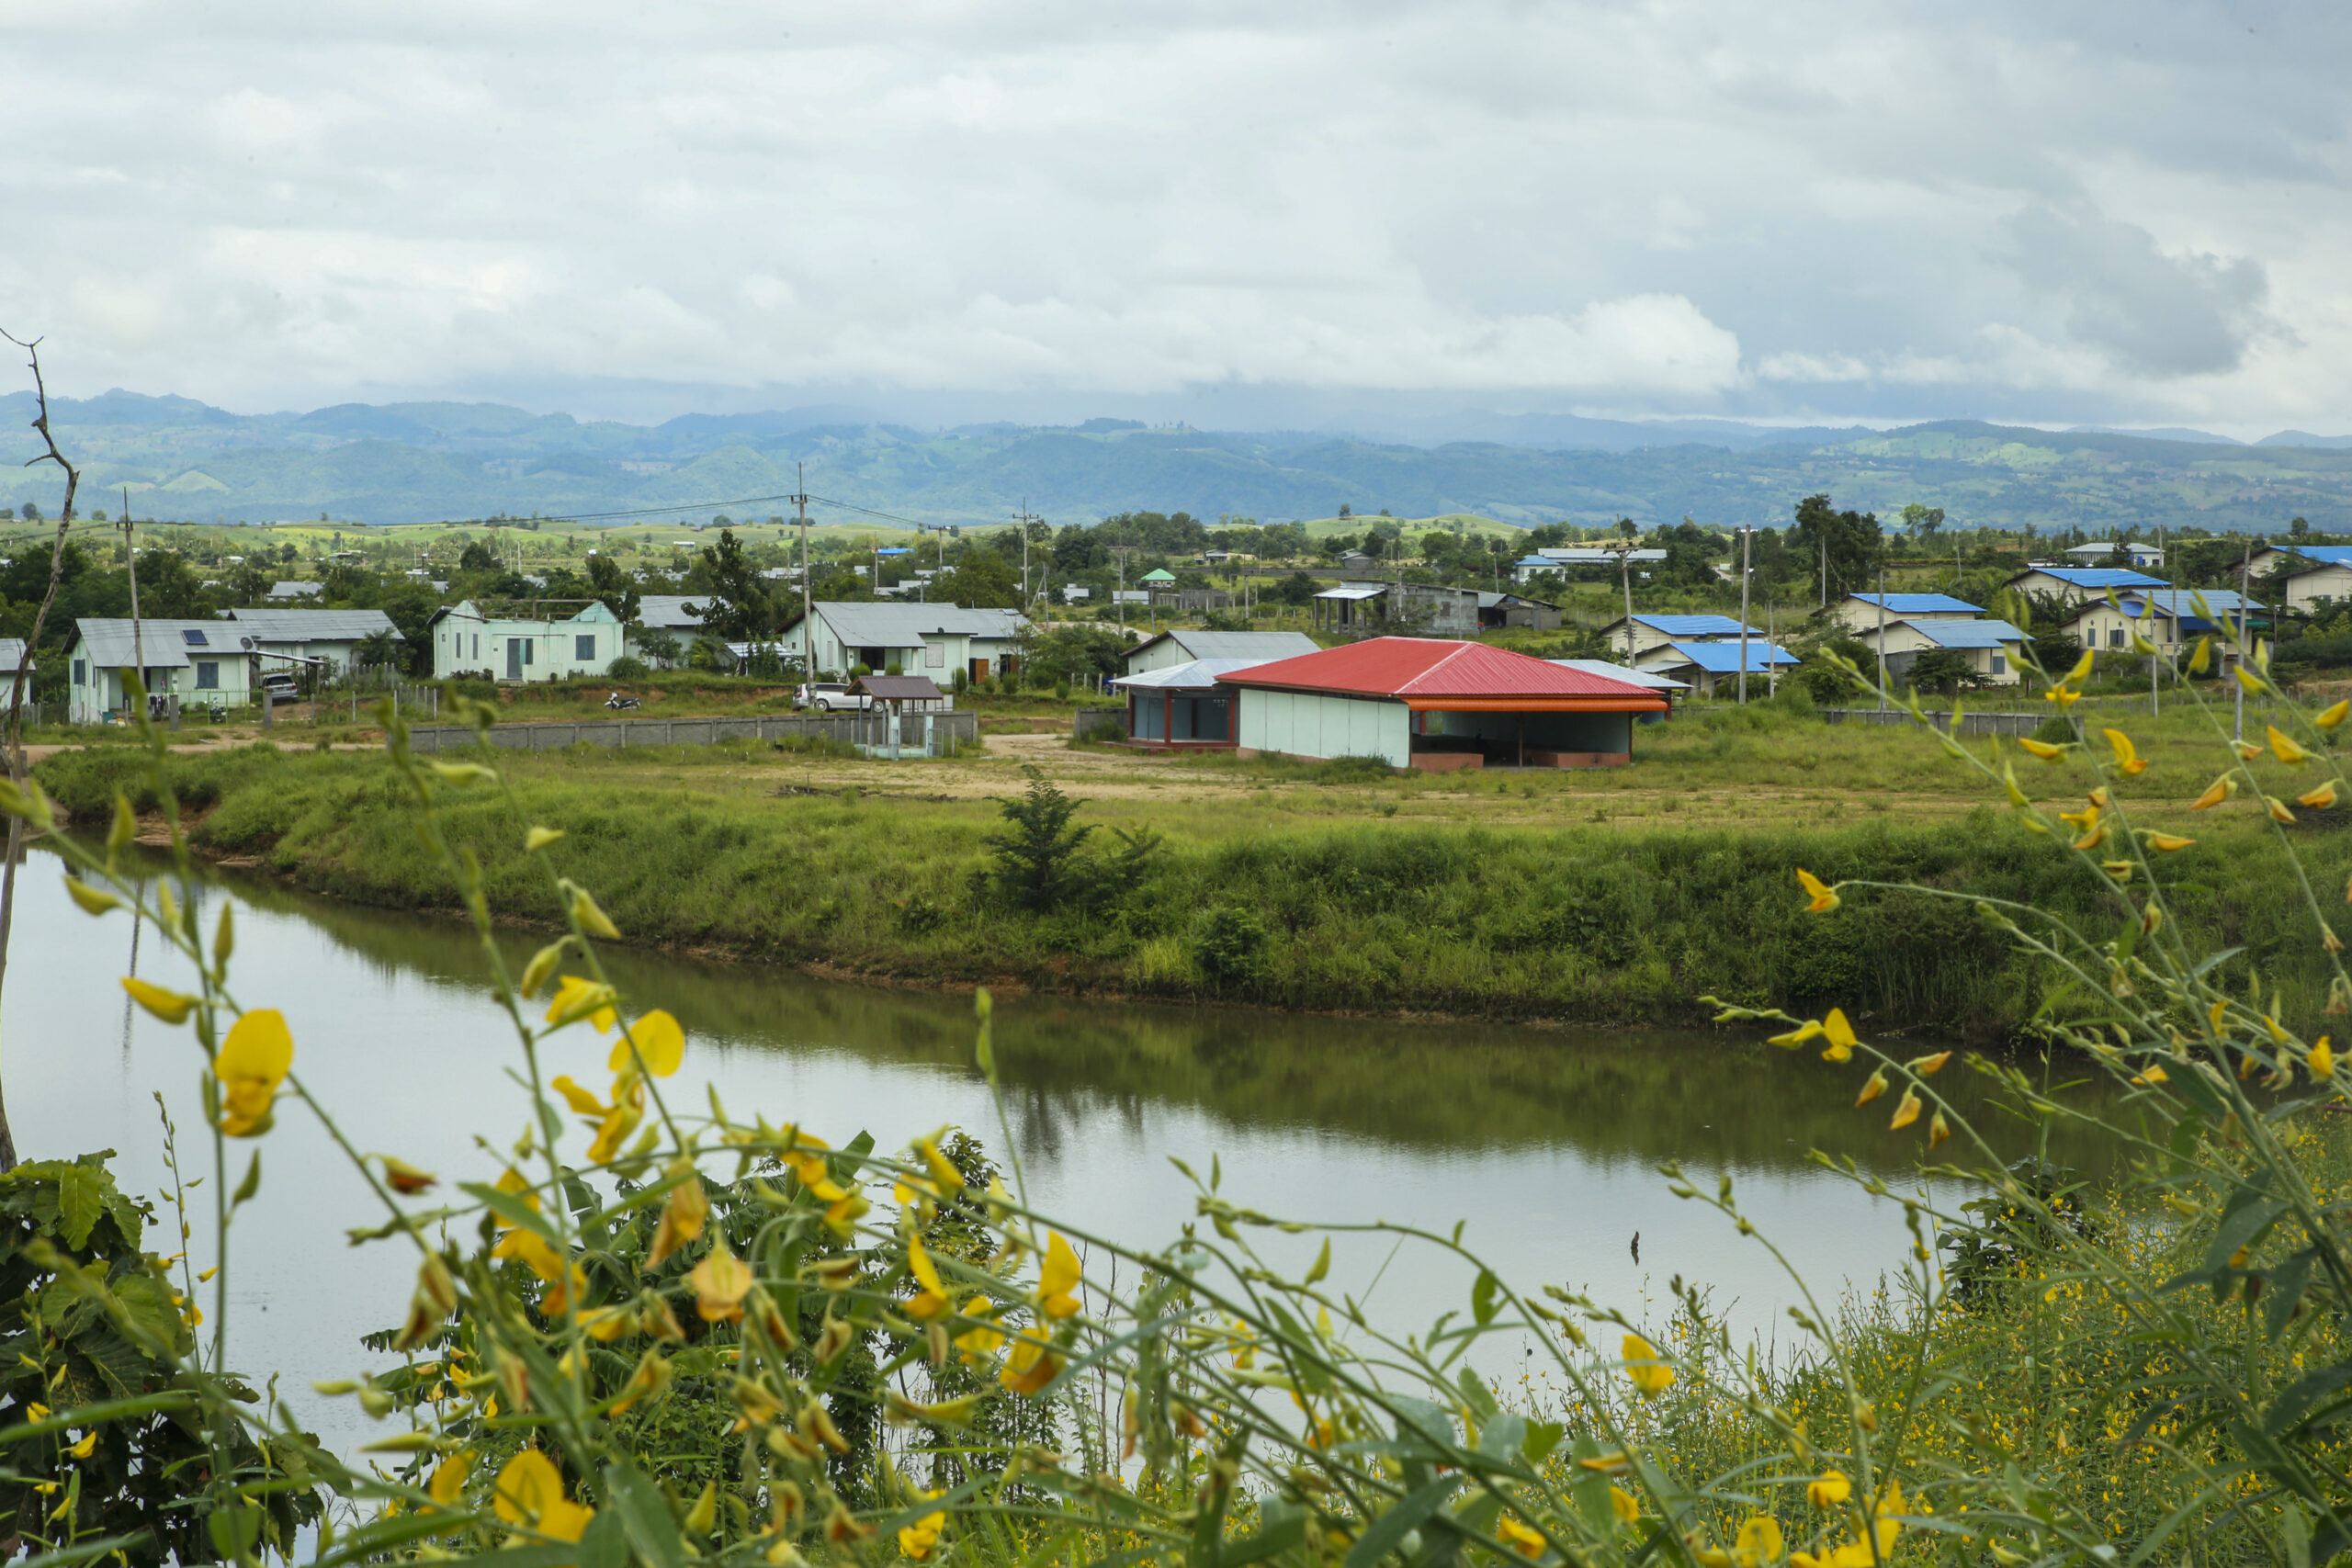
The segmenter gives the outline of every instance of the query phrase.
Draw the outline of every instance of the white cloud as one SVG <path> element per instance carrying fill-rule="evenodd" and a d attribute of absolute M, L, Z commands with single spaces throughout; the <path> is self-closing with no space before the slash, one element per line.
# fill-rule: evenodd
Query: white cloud
<path fill-rule="evenodd" d="M 2013 0 L 1949 16 L 1884 0 L 1740 9 L 1601 0 L 1309 0 L 1277 9 L 1218 0 L 1138 10 L 1055 0 L 925 0 L 863 6 L 720 0 L 651 14 L 615 0 L 335 6 L 109 0 L 18 6 L 5 17 L 18 147 L 0 174 L 17 242 L 0 254 L 0 325 L 48 333 L 62 385 L 177 390 L 243 407 L 628 382 L 658 415 L 712 388 L 1169 395 L 1225 387 L 1499 393 L 1619 412 L 1777 413 L 1834 397 L 1859 417 L 1994 410 L 2012 417 L 2331 424 L 2352 400 L 2352 290 L 2337 260 L 2352 232 L 2333 66 L 2352 24 L 2317 10 L 2251 33 L 2217 6 L 2055 11 Z"/>

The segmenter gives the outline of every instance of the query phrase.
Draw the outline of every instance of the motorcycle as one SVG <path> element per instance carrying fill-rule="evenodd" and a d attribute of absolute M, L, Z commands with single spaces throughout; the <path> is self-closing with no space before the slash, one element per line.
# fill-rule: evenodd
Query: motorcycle
<path fill-rule="evenodd" d="M 640 700 L 633 696 L 624 696 L 615 691 L 609 696 L 605 707 L 609 710 L 623 711 L 639 709 L 642 706 Z"/>

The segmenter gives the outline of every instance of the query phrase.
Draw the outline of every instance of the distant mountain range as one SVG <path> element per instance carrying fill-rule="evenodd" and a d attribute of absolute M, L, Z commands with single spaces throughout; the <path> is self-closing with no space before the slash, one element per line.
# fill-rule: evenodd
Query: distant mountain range
<path fill-rule="evenodd" d="M 1519 525 L 1695 518 L 1713 524 L 1782 524 L 1800 497 L 1818 491 L 1885 516 L 1912 501 L 1942 506 L 1957 524 L 2103 531 L 2115 526 L 2276 529 L 2297 514 L 2327 532 L 2352 532 L 2352 438 L 2285 431 L 2250 446 L 2194 430 L 2057 432 L 1943 421 L 1894 430 L 1759 427 L 1725 421 L 1620 422 L 1560 416 L 1487 416 L 1510 441 L 1444 439 L 1437 429 L 1375 439 L 1313 432 L 1219 433 L 1101 418 L 1066 428 L 995 424 L 932 431 L 869 421 L 848 408 L 681 417 L 655 426 L 576 420 L 489 403 L 343 404 L 299 414 L 239 415 L 186 399 L 117 392 L 52 404 L 59 441 L 85 469 L 82 509 L 116 508 L 127 485 L 136 514 L 209 522 L 316 519 L 390 524 L 507 515 L 650 513 L 650 522 L 781 513 L 803 462 L 818 520 L 847 522 L 873 513 L 922 523 L 1001 524 L 1023 506 L 1057 524 L 1141 509 L 1275 520 L 1388 510 L 1403 517 L 1468 512 Z M 54 511 L 61 487 L 53 468 L 0 469 L 0 501 Z M 29 394 L 0 397 L 0 460 L 32 457 Z"/>

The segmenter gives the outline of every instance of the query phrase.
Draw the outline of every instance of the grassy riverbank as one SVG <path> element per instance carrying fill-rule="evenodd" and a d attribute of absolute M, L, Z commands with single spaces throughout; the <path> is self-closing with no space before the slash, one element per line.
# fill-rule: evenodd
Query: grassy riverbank
<path fill-rule="evenodd" d="M 1211 798 L 1156 798 L 1148 788 L 1090 800 L 1079 820 L 1163 836 L 1135 874 L 1048 914 L 1014 908 L 990 886 L 990 836 L 1002 823 L 987 795 L 926 794 L 922 768 L 869 764 L 866 788 L 808 792 L 805 760 L 768 750 L 504 755 L 522 818 L 493 792 L 450 792 L 449 828 L 482 857 L 503 910 L 542 904 L 544 871 L 520 852 L 525 819 L 567 829 L 553 855 L 563 872 L 592 886 L 631 939 L 895 982 L 1018 984 L 1048 990 L 1175 999 L 1200 998 L 1328 1011 L 1434 1012 L 1589 1023 L 1690 1022 L 1701 993 L 1815 1009 L 1834 1003 L 1894 1025 L 1992 1037 L 2031 1014 L 2036 983 L 1964 903 L 1905 893 L 1857 896 L 1827 920 L 1803 915 L 1792 867 L 2020 899 L 2057 916 L 2099 915 L 2102 897 L 2060 851 L 1990 807 L 1805 825 L 1797 812 L 1762 814 L 1747 826 L 1657 817 L 1599 823 L 1579 795 L 1498 796 L 1514 814 L 1468 819 L 1396 816 L 1423 781 L 1328 782 L 1296 771 Z M 193 839 L 209 854 L 253 859 L 312 891 L 390 908 L 453 908 L 453 890 L 419 844 L 407 790 L 380 755 L 255 748 L 174 757 L 175 787 L 204 813 Z M 2184 908 L 2222 945 L 2245 946 L 2299 1013 L 2314 1007 L 2323 982 L 2314 954 L 2285 938 L 2296 917 L 2285 858 L 2251 813 L 2193 819 L 2202 842 L 2165 862 Z M 115 749 L 60 753 L 40 765 L 43 783 L 85 821 L 140 777 L 141 759 Z M 2348 854 L 2335 835 L 2313 833 L 2301 846 L 2316 880 L 2341 886 Z M 1089 847 L 1106 860 L 1121 841 L 1098 830 Z M 1619 801 L 1632 780 L 1621 774 L 1604 786 Z M 1022 780 L 1000 762 L 1004 794 Z"/>

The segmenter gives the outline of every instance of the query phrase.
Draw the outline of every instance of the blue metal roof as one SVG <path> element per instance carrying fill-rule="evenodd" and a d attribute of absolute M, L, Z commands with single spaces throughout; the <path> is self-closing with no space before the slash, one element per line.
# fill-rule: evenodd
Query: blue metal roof
<path fill-rule="evenodd" d="M 2323 547 L 2290 545 L 2276 547 L 2316 563 L 2341 566 L 2352 566 L 2352 547 Z"/>
<path fill-rule="evenodd" d="M 2076 587 L 2094 590 L 2110 588 L 2165 587 L 2165 581 L 2132 570 L 2119 568 L 2080 569 L 2041 567 L 2034 570 Z"/>
<path fill-rule="evenodd" d="M 1709 673 L 1736 673 L 1739 672 L 1741 646 L 1736 642 L 1713 643 L 1673 641 L 1668 645 L 1690 663 Z M 1760 671 L 1775 665 L 1794 665 L 1800 662 L 1795 657 L 1758 637 L 1747 643 L 1748 671 Z"/>
<path fill-rule="evenodd" d="M 2168 616 L 2198 615 L 2199 600 L 2211 611 L 2225 615 L 2242 611 L 2244 603 L 2236 591 L 2205 589 L 2201 590 L 2172 590 L 2150 592 L 2121 593 L 2118 595 L 2119 604 L 2136 616 L 2143 604 L 2153 603 L 2158 614 Z"/>
<path fill-rule="evenodd" d="M 1984 614 L 1984 608 L 1948 595 L 1930 593 L 1892 593 L 1885 595 L 1885 607 L 1891 615 L 1945 614 Z M 1854 593 L 1850 597 L 1876 606 L 1880 596 L 1873 593 Z"/>
<path fill-rule="evenodd" d="M 2008 622 L 1997 620 L 1973 621 L 1920 619 L 1905 620 L 1902 624 L 1943 649 L 1995 649 L 2029 640 L 2027 634 Z"/>
<path fill-rule="evenodd" d="M 1667 635 L 1670 638 L 1723 636 L 1737 637 L 1743 629 L 1739 620 L 1720 615 L 1637 615 L 1632 617 L 1638 624 Z"/>

